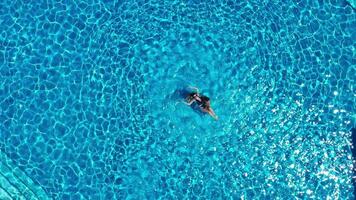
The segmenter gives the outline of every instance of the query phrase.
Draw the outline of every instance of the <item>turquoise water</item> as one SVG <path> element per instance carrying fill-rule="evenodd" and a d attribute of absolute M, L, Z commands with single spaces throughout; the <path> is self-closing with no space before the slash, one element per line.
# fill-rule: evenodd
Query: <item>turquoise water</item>
<path fill-rule="evenodd" d="M 72 1 L 39 1 L 1 1 L 0 10 L 0 151 L 32 181 L 28 188 L 41 188 L 49 199 L 297 199 L 353 199 L 351 141 L 350 129 L 355 126 L 355 10 L 345 1 L 284 1 L 253 1 L 237 3 L 230 1 L 113 1 L 94 1 Z M 188 85 L 196 86 L 211 99 L 212 106 L 219 117 L 217 121 L 181 103 L 182 93 Z M 15 195 L 4 187 L 0 182 L 0 197 Z"/>

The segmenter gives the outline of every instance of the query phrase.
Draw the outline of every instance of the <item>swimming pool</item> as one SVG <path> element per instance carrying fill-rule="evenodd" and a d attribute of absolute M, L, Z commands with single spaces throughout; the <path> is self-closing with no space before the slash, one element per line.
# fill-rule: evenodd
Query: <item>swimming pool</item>
<path fill-rule="evenodd" d="M 0 5 L 0 139 L 0 199 L 9 199 L 17 197 L 45 199 L 296 199 L 353 199 L 351 140 L 350 129 L 355 126 L 355 10 L 345 1 L 297 1 L 252 1 L 248 2 L 183 0 L 185 1 L 126 1 L 72 1 L 31 1 L 24 3 L 17 1 L 3 1 Z M 196 86 L 211 99 L 212 106 L 219 117 L 216 121 L 181 103 L 182 98 L 179 94 L 189 85 Z"/>

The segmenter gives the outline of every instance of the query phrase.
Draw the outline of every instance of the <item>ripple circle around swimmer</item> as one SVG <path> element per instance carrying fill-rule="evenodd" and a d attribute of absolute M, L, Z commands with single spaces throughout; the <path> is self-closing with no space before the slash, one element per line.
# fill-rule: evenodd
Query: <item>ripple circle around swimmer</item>
<path fill-rule="evenodd" d="M 230 1 L 217 2 L 192 0 L 180 1 L 137 1 L 128 2 L 102 1 L 62 3 L 52 1 L 25 3 L 9 1 L 0 2 L 0 43 L 0 149 L 4 159 L 18 168 L 19 179 L 26 177 L 27 189 L 36 188 L 37 198 L 72 199 L 267 199 L 283 198 L 352 199 L 352 161 L 349 130 L 355 126 L 354 87 L 355 83 L 354 46 L 353 38 L 355 23 L 355 10 L 345 1 L 323 2 L 298 2 L 255 1 L 237 3 Z M 188 84 L 199 87 L 202 93 L 210 97 L 213 108 L 220 117 L 217 122 L 180 102 L 184 98 L 179 94 Z M 14 198 L 25 186 L 4 187 L 9 182 L 1 181 L 0 198 Z M 7 168 L 1 166 L 0 179 L 15 180 Z"/>

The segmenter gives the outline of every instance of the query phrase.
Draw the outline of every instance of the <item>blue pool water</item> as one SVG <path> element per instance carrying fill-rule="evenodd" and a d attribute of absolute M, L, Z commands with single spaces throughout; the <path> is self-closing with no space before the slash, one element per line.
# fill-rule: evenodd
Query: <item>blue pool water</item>
<path fill-rule="evenodd" d="M 270 0 L 245 2 L 201 0 L 165 1 L 156 0 L 114 1 L 107 0 L 73 1 L 5 1 L 0 2 L 0 156 L 0 199 L 7 199 L 22 195 L 32 195 L 40 199 L 293 199 L 353 199 L 351 139 L 350 129 L 355 127 L 355 63 L 356 19 L 355 10 L 347 1 L 278 1 Z M 181 94 L 188 85 L 199 87 L 202 93 L 210 96 L 212 106 L 219 117 L 217 121 L 183 104 Z M 23 192 L 27 186 L 31 194 Z"/>

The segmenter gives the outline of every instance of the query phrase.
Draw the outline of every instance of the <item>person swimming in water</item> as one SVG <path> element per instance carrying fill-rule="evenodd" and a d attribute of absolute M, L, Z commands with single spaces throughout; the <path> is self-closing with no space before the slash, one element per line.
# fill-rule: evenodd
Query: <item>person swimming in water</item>
<path fill-rule="evenodd" d="M 189 88 L 190 88 L 196 91 L 194 92 L 189 93 L 187 97 L 186 98 L 186 102 L 183 102 L 188 105 L 192 105 L 195 102 L 200 102 L 202 101 L 200 97 L 199 90 L 198 88 L 189 86 Z"/>
<path fill-rule="evenodd" d="M 211 116 L 216 120 L 218 120 L 218 117 L 215 113 L 211 107 L 210 102 L 210 98 L 206 96 L 202 95 L 201 97 L 200 95 L 201 102 L 197 101 L 200 108 L 203 112 L 207 113 Z"/>
<path fill-rule="evenodd" d="M 195 87 L 190 87 L 192 86 L 188 87 L 195 90 L 196 91 L 189 94 L 186 99 L 187 102 L 183 102 L 188 105 L 192 105 L 195 101 L 203 113 L 207 113 L 211 116 L 216 120 L 218 120 L 218 116 L 215 113 L 211 107 L 210 102 L 210 98 L 206 96 L 202 95 L 199 94 L 199 89 Z"/>

